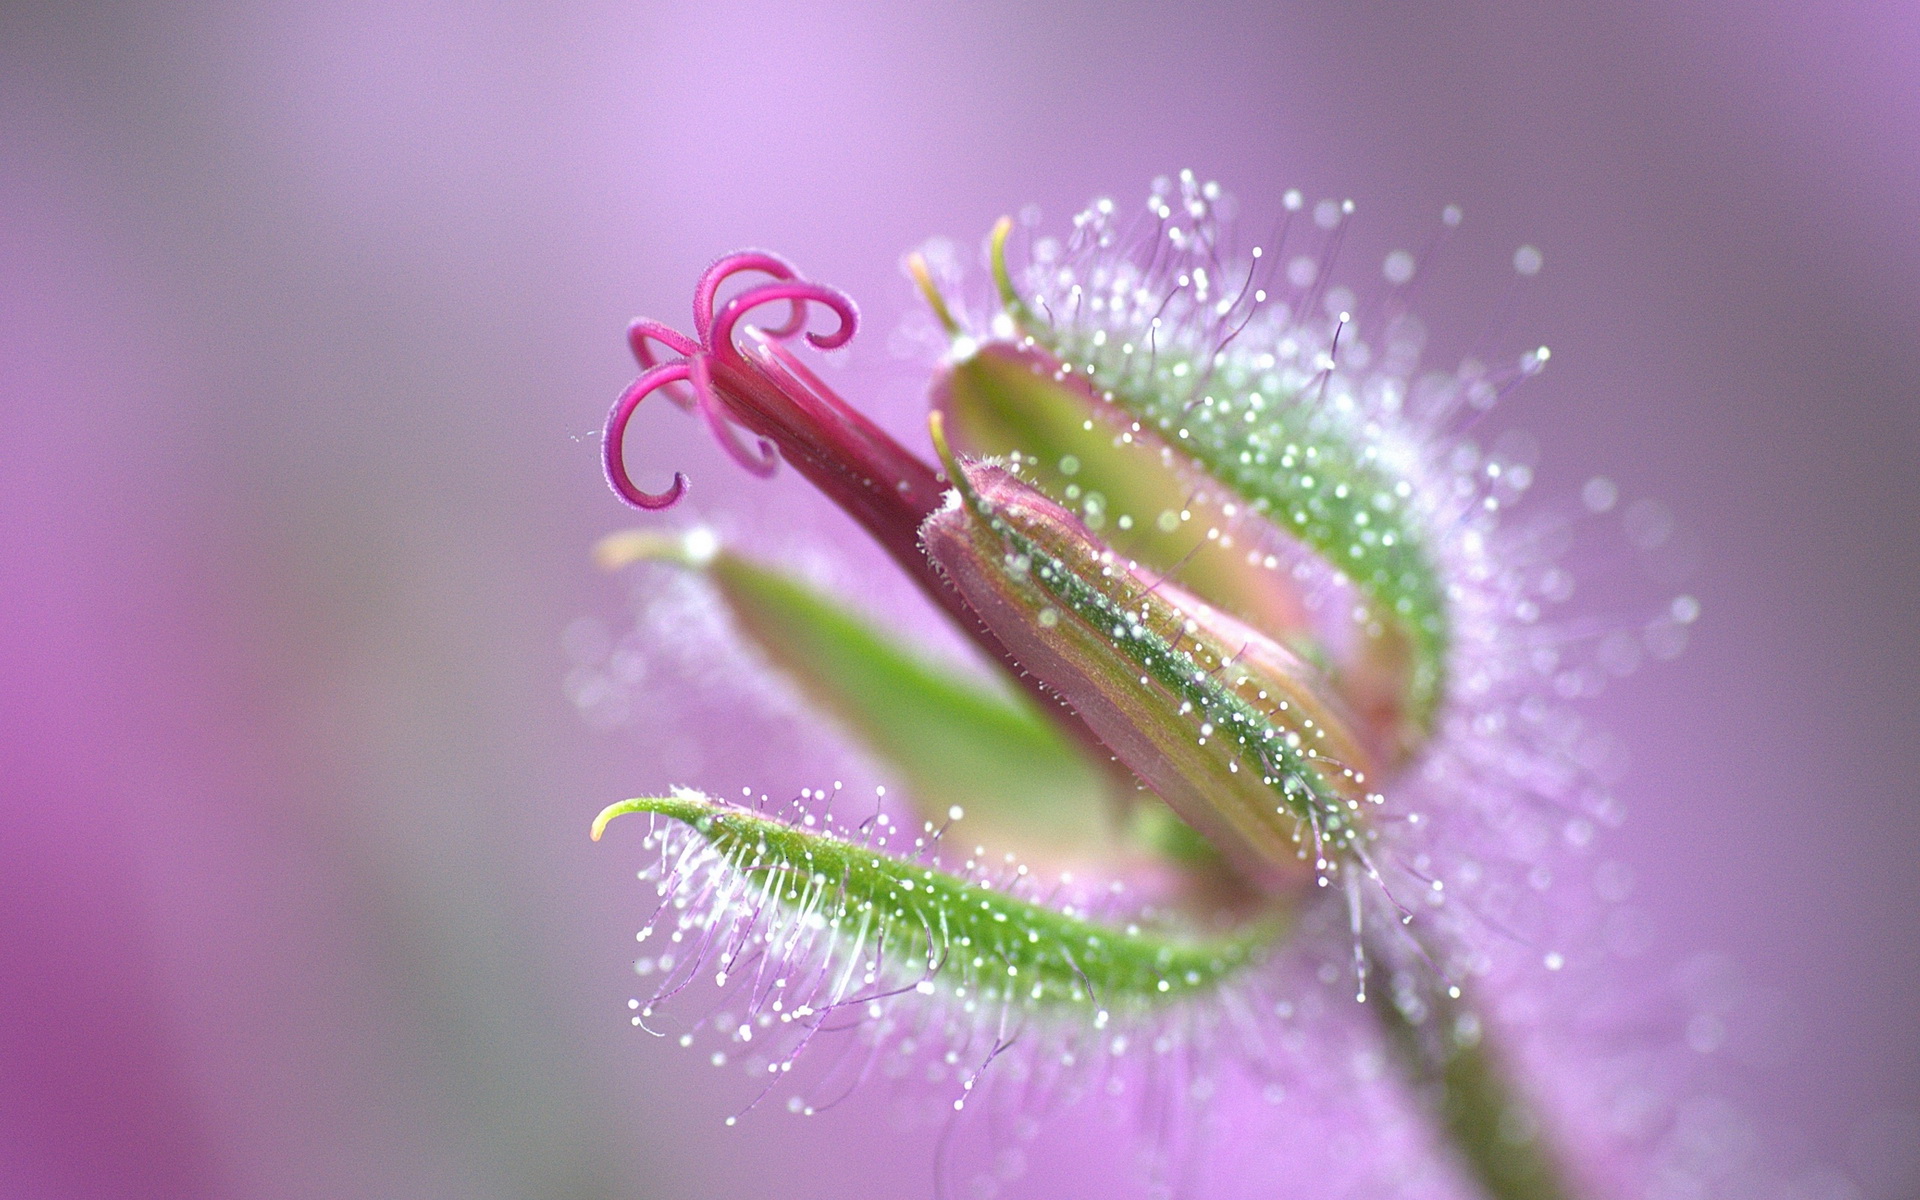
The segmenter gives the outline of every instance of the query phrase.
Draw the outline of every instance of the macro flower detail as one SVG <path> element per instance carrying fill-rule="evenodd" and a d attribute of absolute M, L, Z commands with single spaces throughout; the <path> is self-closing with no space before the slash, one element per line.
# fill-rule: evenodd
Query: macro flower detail
<path fill-rule="evenodd" d="M 1513 970 L 1501 946 L 1552 933 L 1521 899 L 1546 887 L 1551 846 L 1583 838 L 1565 812 L 1602 803 L 1572 749 L 1578 733 L 1540 685 L 1560 653 L 1537 613 L 1559 592 L 1552 551 L 1502 526 L 1531 471 L 1448 432 L 1545 364 L 1544 348 L 1446 373 L 1420 368 L 1423 330 L 1390 293 L 1373 315 L 1330 273 L 1352 208 L 1288 197 L 1273 242 L 1235 254 L 1217 188 L 1186 175 L 1156 184 L 1143 214 L 1101 200 L 1078 217 L 1068 240 L 1035 239 L 1023 270 L 1010 265 L 1011 221 L 989 237 L 984 315 L 953 299 L 966 292 L 938 251 L 908 261 L 947 344 L 930 391 L 930 455 L 908 450 L 826 385 L 788 347 L 845 345 L 858 322 L 852 301 L 761 251 L 723 257 L 695 286 L 692 336 L 643 320 L 628 335 L 642 372 L 609 415 L 604 462 L 615 493 L 644 510 L 672 507 L 689 489 L 685 474 L 657 493 L 632 482 L 625 431 L 635 409 L 655 392 L 702 417 L 731 457 L 762 478 L 782 459 L 850 514 L 1003 674 L 999 687 L 927 659 L 912 643 L 776 567 L 743 557 L 706 531 L 619 533 L 599 548 L 606 566 L 645 562 L 702 577 L 739 635 L 906 790 L 849 813 L 839 790 L 739 805 L 683 786 L 607 806 L 592 827 L 644 813 L 659 901 L 637 969 L 660 982 L 632 1019 L 646 1029 L 706 975 L 720 992 L 687 1030 L 720 1037 L 802 1113 L 815 1107 L 794 1071 L 818 1040 L 850 1033 L 881 1074 L 917 1074 L 953 1090 L 957 1110 L 1002 1076 L 1025 1098 L 1150 1092 L 1173 1055 L 1191 1089 L 1238 1071 L 1278 1097 L 1313 1072 L 1318 1046 L 1364 1046 L 1396 1065 L 1402 1102 L 1449 1151 L 1440 1173 L 1496 1200 L 1572 1198 L 1582 1172 L 1483 997 Z M 1435 1169 L 1402 1163 L 1377 1178 L 1419 1192 Z M 771 306 L 781 323 L 757 329 L 747 317 Z"/>
<path fill-rule="evenodd" d="M 1410 467 L 1411 447 L 1393 445 L 1383 425 L 1345 398 L 1326 394 L 1344 320 L 1324 343 L 1306 335 L 1286 308 L 1268 308 L 1259 257 L 1234 286 L 1222 277 L 1212 225 L 1169 229 L 1172 252 L 1141 262 L 1108 253 L 1117 240 L 1111 203 L 1083 213 L 1078 231 L 1084 262 L 1055 267 L 1057 309 L 1043 290 L 1023 301 L 1005 262 L 1010 221 L 995 228 L 991 253 L 1006 335 L 979 342 L 964 334 L 935 396 L 970 453 L 1019 455 L 1054 490 L 1076 494 L 1122 552 L 1162 571 L 1184 560 L 1181 574 L 1197 591 L 1264 625 L 1298 626 L 1298 607 L 1278 608 L 1274 553 L 1305 550 L 1339 573 L 1366 602 L 1353 608 L 1366 659 L 1401 676 L 1360 688 L 1358 662 L 1345 668 L 1347 690 L 1369 698 L 1403 752 L 1425 735 L 1443 687 L 1448 619 L 1438 572 L 1421 544 L 1412 482 L 1394 470 Z M 1198 543 L 1189 534 L 1196 507 L 1215 536 Z M 1173 216 L 1165 198 L 1155 197 L 1157 219 Z"/>
<path fill-rule="evenodd" d="M 1267 926 L 1247 936 L 1181 944 L 1131 931 L 1098 931 L 1068 910 L 1057 910 L 901 856 L 883 853 L 884 843 L 866 844 L 816 833 L 682 789 L 668 797 L 628 801 L 608 808 L 594 822 L 595 837 L 617 816 L 643 811 L 668 816 L 692 828 L 723 866 L 722 875 L 767 873 L 766 900 L 805 915 L 793 923 L 795 940 L 838 937 L 851 927 L 853 945 L 893 946 L 895 954 L 919 955 L 920 978 L 908 980 L 919 995 L 943 990 L 957 1000 L 991 1008 L 1001 1004 L 1075 1005 L 1104 1024 L 1108 1017 L 1103 1004 L 1205 988 L 1249 962 L 1275 931 Z M 846 998 L 826 974 L 799 985 L 774 983 L 791 1018 L 804 1021 L 844 1005 Z M 723 954 L 720 971 L 732 970 L 734 959 Z M 793 995 L 811 996 L 795 1005 Z"/>
<path fill-rule="evenodd" d="M 912 526 L 914 512 L 927 510 L 939 494 L 930 470 L 830 391 L 782 347 L 782 342 L 800 333 L 811 305 L 823 306 L 837 318 L 838 327 L 830 334 L 806 333 L 807 342 L 823 350 L 843 345 L 853 334 L 858 320 L 852 301 L 839 292 L 799 279 L 790 265 L 770 254 L 747 252 L 722 258 L 698 282 L 693 309 L 695 339 L 653 321 L 637 320 L 629 329 L 629 342 L 644 371 L 616 404 L 606 428 L 605 463 L 609 481 L 620 496 L 644 510 L 670 507 L 686 493 L 687 479 L 680 473 L 664 493 L 647 493 L 633 484 L 624 464 L 623 434 L 633 411 L 651 394 L 661 391 L 683 407 L 696 409 L 732 457 L 753 474 L 765 476 L 775 468 L 774 446 L 816 485 L 859 518 L 889 549 L 902 519 Z M 784 301 L 792 307 L 788 322 L 768 331 L 749 326 L 740 333 L 751 344 L 745 352 L 734 335 L 743 318 L 757 308 Z M 714 304 L 722 284 L 750 271 L 772 278 L 731 298 L 715 313 Z M 758 436 L 756 451 L 748 451 L 733 430 L 736 422 Z M 659 362 L 655 343 L 679 357 Z"/>
<path fill-rule="evenodd" d="M 1281 886 L 1310 855 L 1317 870 L 1334 871 L 1346 856 L 1361 855 L 1361 805 L 1379 798 L 1366 791 L 1363 759 L 1328 697 L 1316 695 L 1310 667 L 1264 635 L 1216 612 L 1161 576 L 1147 577 L 1117 557 L 1066 510 L 999 466 L 961 463 L 943 446 L 958 503 L 927 519 L 921 535 L 928 554 L 991 632 L 1089 724 L 1104 745 L 1249 877 Z"/>

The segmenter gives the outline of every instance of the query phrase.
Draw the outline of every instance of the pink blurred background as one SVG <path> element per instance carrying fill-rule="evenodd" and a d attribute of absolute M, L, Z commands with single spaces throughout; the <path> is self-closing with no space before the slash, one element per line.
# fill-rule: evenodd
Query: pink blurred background
<path fill-rule="evenodd" d="M 683 722 L 597 728 L 567 699 L 565 631 L 627 621 L 624 587 L 589 568 L 591 541 L 630 520 L 599 479 L 597 424 L 632 370 L 621 332 L 634 314 L 681 321 L 696 272 L 722 250 L 764 244 L 862 299 L 868 324 L 840 381 L 897 431 L 918 423 L 913 375 L 887 349 L 912 303 L 898 255 L 932 233 L 973 242 L 999 213 L 1035 201 L 1055 223 L 1101 192 L 1133 203 L 1154 174 L 1192 165 L 1267 214 L 1284 187 L 1359 201 L 1356 262 L 1424 236 L 1448 202 L 1468 216 L 1421 305 L 1442 331 L 1470 340 L 1505 295 L 1515 245 L 1541 246 L 1548 267 L 1520 301 L 1513 337 L 1550 343 L 1553 365 L 1502 417 L 1539 437 L 1541 493 L 1567 505 L 1591 473 L 1669 506 L 1704 616 L 1683 659 L 1649 668 L 1594 706 L 1630 753 L 1627 821 L 1604 852 L 1630 868 L 1652 941 L 1632 967 L 1699 993 L 1725 1036 L 1705 1039 L 1794 1198 L 1892 1200 L 1920 1195 L 1920 703 L 1920 93 L 1920 12 L 1911 7 L 1410 5 L 851 4 L 753 5 L 8 5 L 0 15 L 0 1196 L 888 1197 L 926 1194 L 932 1133 L 891 1128 L 878 1094 L 806 1123 L 770 1112 L 722 1129 L 742 1083 L 629 1028 L 633 849 L 589 845 L 585 822 L 603 802 L 671 781 L 797 789 L 821 760 L 687 738 Z M 693 421 L 643 421 L 648 468 L 692 473 L 696 510 L 768 548 L 795 541 L 853 572 L 866 554 L 793 475 L 755 485 L 712 449 Z M 1047 1173 L 1099 1134 L 1067 1118 L 1016 1195 L 1097 1195 L 1098 1177 Z M 707 689 L 661 675 L 645 712 L 720 703 Z M 1584 576 L 1591 604 L 1634 589 Z"/>

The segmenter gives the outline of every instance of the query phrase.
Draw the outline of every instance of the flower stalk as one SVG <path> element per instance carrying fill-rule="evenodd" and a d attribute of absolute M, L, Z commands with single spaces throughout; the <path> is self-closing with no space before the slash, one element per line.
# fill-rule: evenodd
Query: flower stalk
<path fill-rule="evenodd" d="M 1463 1169 L 1478 1182 L 1488 1200 L 1577 1200 L 1570 1176 L 1544 1127 L 1541 1114 L 1515 1083 L 1510 1067 L 1474 1009 L 1459 995 L 1460 988 L 1439 986 L 1414 970 L 1396 974 L 1391 999 L 1372 1006 L 1387 1043 L 1421 1103 L 1428 1108 Z"/>

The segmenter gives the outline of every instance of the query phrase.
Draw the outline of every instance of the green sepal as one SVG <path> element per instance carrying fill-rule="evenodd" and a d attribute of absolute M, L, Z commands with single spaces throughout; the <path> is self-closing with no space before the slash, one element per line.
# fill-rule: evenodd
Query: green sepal
<path fill-rule="evenodd" d="M 1012 343 L 995 342 L 951 363 L 934 385 L 932 403 L 943 413 L 955 447 L 975 458 L 1004 456 L 1019 464 L 1020 476 L 1072 510 L 1122 556 L 1163 571 L 1175 569 L 1184 588 L 1276 638 L 1304 657 L 1323 657 L 1324 649 L 1309 633 L 1310 615 L 1291 575 L 1248 556 L 1252 547 L 1231 536 L 1236 530 L 1255 531 L 1267 518 L 1253 517 L 1245 505 L 1179 454 L 1172 452 L 1157 432 L 1116 426 L 1117 409 L 1093 396 L 1084 378 L 1059 375 L 1052 357 Z"/>
<path fill-rule="evenodd" d="M 1103 513 L 1075 504 L 1084 516 L 1112 516 L 1116 524 L 1099 531 L 1122 552 L 1157 570 L 1179 569 L 1196 594 L 1291 643 L 1301 640 L 1294 618 L 1271 607 L 1286 600 L 1284 588 L 1261 584 L 1232 558 L 1203 543 L 1192 560 L 1182 556 L 1197 544 L 1190 530 L 1221 515 L 1178 504 L 1171 511 L 1191 511 L 1169 539 L 1156 536 L 1167 493 L 1202 477 L 1222 494 L 1193 496 L 1203 508 L 1231 506 L 1272 525 L 1350 580 L 1370 610 L 1360 626 L 1371 644 L 1366 660 L 1344 665 L 1333 676 L 1356 711 L 1381 727 L 1379 740 L 1395 760 L 1413 751 L 1431 733 L 1446 687 L 1450 613 L 1442 575 L 1409 502 L 1412 485 L 1380 456 L 1376 432 L 1325 406 L 1319 376 L 1302 384 L 1252 355 L 1225 352 L 1199 358 L 1155 327 L 1082 329 L 1070 322 L 1038 319 L 1018 291 L 1006 261 L 1006 221 L 995 227 L 989 254 L 997 291 L 1017 337 L 965 344 L 936 391 L 935 405 L 951 409 L 957 446 L 974 455 L 1020 453 L 1036 467 L 1034 481 L 1057 498 L 1075 503 L 1065 487 L 1101 493 Z M 1062 480 L 1059 463 L 1070 456 L 1079 463 L 1079 480 Z M 1111 450 L 1146 447 L 1147 455 L 1115 458 Z M 1120 515 L 1131 517 L 1133 529 L 1118 529 Z"/>
<path fill-rule="evenodd" d="M 1182 452 L 1219 483 L 1243 498 L 1249 507 L 1315 551 L 1329 565 L 1345 574 L 1370 602 L 1380 637 L 1411 642 L 1406 704 L 1412 721 L 1429 730 L 1444 690 L 1448 608 L 1440 571 L 1430 558 L 1399 482 L 1371 456 L 1372 442 L 1317 405 L 1312 389 L 1287 392 L 1278 377 L 1229 358 L 1214 365 L 1209 391 L 1218 398 L 1211 404 L 1193 407 L 1176 379 L 1199 375 L 1207 366 L 1163 349 L 1151 370 L 1104 348 L 1056 335 L 1048 349 L 1090 374 L 1095 387 Z"/>
<path fill-rule="evenodd" d="M 793 916 L 826 923 L 851 935 L 855 944 L 885 947 L 900 968 L 954 994 L 977 999 L 1114 1011 L 1156 1005 L 1208 990 L 1254 963 L 1291 927 L 1285 915 L 1271 908 L 1226 935 L 1133 925 L 1113 927 L 1069 910 L 1047 907 L 913 859 L 827 833 L 796 827 L 758 812 L 722 803 L 690 789 L 676 789 L 671 796 L 629 799 L 607 807 L 592 822 L 595 841 L 616 816 L 648 812 L 685 823 L 742 875 L 766 882 L 766 896 Z"/>

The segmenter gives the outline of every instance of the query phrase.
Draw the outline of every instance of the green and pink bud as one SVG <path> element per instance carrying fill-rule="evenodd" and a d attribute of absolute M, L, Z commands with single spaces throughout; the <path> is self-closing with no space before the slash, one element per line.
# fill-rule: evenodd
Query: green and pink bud
<path fill-rule="evenodd" d="M 1082 719 L 1108 749 L 1246 876 L 1267 890 L 1285 890 L 1317 875 L 1324 881 L 1365 844 L 1364 807 L 1380 799 L 1370 786 L 1371 762 L 1339 700 L 1320 680 L 1316 669 L 1284 646 L 1156 573 L 1147 571 L 1097 538 L 1081 519 L 1003 466 L 964 460 L 945 454 L 954 498 L 921 527 L 924 549 L 970 609 L 1011 655 Z"/>
<path fill-rule="evenodd" d="M 1340 330 L 1334 325 L 1325 353 L 1305 354 L 1300 335 L 1282 343 L 1302 348 L 1299 361 L 1227 352 L 1263 300 L 1257 256 L 1227 300 L 1214 300 L 1202 268 L 1167 281 L 1152 281 L 1126 261 L 1099 267 L 1072 288 L 1066 310 L 1022 298 L 1005 260 L 1009 221 L 995 228 L 990 252 L 1002 309 L 983 338 L 961 327 L 918 257 L 908 265 L 954 341 L 931 395 L 956 449 L 974 457 L 1005 457 L 1019 465 L 1024 479 L 1066 505 L 1115 550 L 1153 571 L 1172 573 L 1195 595 L 1318 663 L 1359 723 L 1354 730 L 1381 764 L 1393 767 L 1413 755 L 1430 734 L 1444 686 L 1448 637 L 1444 593 L 1410 502 L 1413 489 L 1383 456 L 1381 432 L 1323 402 Z"/>

